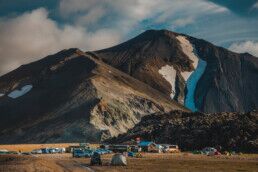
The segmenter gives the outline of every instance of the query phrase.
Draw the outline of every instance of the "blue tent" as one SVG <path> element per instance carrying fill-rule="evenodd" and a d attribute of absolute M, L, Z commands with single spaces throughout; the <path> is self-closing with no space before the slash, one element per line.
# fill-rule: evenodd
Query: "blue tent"
<path fill-rule="evenodd" d="M 140 147 L 144 147 L 148 146 L 152 144 L 154 144 L 154 142 L 150 141 L 141 141 L 139 144 Z"/>

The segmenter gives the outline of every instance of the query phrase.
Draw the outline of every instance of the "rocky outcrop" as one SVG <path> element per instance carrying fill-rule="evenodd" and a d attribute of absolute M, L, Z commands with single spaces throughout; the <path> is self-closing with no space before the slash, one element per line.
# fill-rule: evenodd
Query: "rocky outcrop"
<path fill-rule="evenodd" d="M 242 113 L 218 113 L 214 114 L 190 113 L 178 111 L 172 111 L 172 112 L 160 114 L 160 113 L 143 117 L 140 123 L 126 133 L 119 136 L 108 141 L 114 143 L 122 143 L 139 137 L 143 140 L 152 140 L 158 143 L 163 143 L 178 144 L 181 149 L 186 150 L 190 150 L 201 149 L 207 146 L 215 146 L 213 147 L 221 146 L 225 150 L 229 150 L 249 152 L 258 152 L 258 112 L 256 111 L 240 114 Z"/>
<path fill-rule="evenodd" d="M 96 142 L 125 132 L 139 122 L 142 117 L 151 113 L 167 111 L 174 109 L 188 110 L 182 106 L 170 100 L 157 91 L 147 85 L 112 67 L 88 55 L 77 49 L 69 49 L 47 57 L 43 59 L 21 67 L 1 77 L 0 78 L 0 92 L 4 95 L 0 97 L 0 143 L 35 143 L 58 142 Z M 29 89 L 22 89 L 29 85 Z"/>
<path fill-rule="evenodd" d="M 200 111 L 207 112 L 246 112 L 258 109 L 258 58 L 246 53 L 242 54 L 233 53 L 223 48 L 217 47 L 205 41 L 192 38 L 190 38 L 191 42 L 195 45 L 197 51 L 201 58 L 207 61 L 207 66 L 205 71 L 202 77 L 199 81 L 196 88 L 195 93 L 195 100 L 196 106 Z"/>
<path fill-rule="evenodd" d="M 110 48 L 94 52 L 96 57 L 126 73 L 144 82 L 194 111 L 198 111 L 210 113 L 219 112 L 247 112 L 258 108 L 258 58 L 248 54 L 239 54 L 231 52 L 223 48 L 214 45 L 208 42 L 185 35 L 165 30 L 149 30 L 126 42 Z M 168 77 L 164 77 L 159 71 L 164 67 L 171 68 L 167 73 Z"/>

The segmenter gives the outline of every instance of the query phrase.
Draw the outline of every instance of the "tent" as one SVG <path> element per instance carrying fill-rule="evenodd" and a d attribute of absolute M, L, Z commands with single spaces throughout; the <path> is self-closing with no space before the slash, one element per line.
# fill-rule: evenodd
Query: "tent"
<path fill-rule="evenodd" d="M 142 141 L 139 143 L 139 147 L 141 147 L 142 151 L 147 152 L 155 152 L 159 153 L 161 152 L 161 148 L 156 144 L 154 142 L 148 141 Z"/>
<path fill-rule="evenodd" d="M 126 166 L 127 164 L 126 157 L 124 155 L 120 154 L 117 154 L 113 155 L 111 162 L 111 165 L 118 166 Z"/>

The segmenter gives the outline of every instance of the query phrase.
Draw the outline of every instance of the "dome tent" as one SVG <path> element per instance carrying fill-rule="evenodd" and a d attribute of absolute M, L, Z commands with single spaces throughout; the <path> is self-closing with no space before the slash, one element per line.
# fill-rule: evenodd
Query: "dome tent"
<path fill-rule="evenodd" d="M 113 155 L 111 162 L 111 165 L 118 166 L 126 166 L 127 164 L 126 157 L 124 155 L 120 154 L 117 154 Z"/>

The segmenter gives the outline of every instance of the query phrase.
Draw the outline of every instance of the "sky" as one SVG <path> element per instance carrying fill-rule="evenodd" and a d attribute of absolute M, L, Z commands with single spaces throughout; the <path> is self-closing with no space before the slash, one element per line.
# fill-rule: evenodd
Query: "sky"
<path fill-rule="evenodd" d="M 106 48 L 123 42 L 149 29 L 166 29 L 177 32 L 186 34 L 209 41 L 216 45 L 224 47 L 236 52 L 247 52 L 258 57 L 258 0 L 0 0 L 0 76 L 22 65 L 36 60 L 64 49 L 75 47 L 79 48 L 84 51 L 96 50 Z"/>

